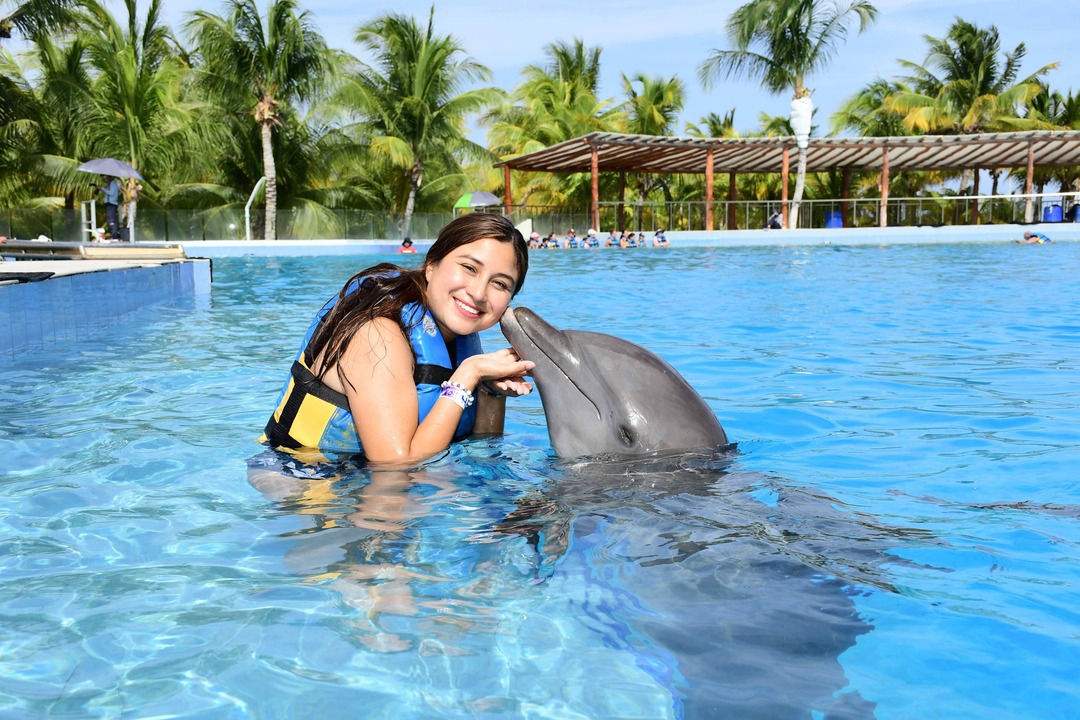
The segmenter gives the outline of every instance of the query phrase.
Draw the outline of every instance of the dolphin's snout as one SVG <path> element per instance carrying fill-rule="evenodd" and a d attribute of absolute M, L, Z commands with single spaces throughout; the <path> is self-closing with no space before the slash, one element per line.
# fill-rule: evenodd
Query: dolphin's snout
<path fill-rule="evenodd" d="M 500 326 L 504 336 L 523 359 L 539 363 L 541 354 L 556 366 L 566 370 L 567 366 L 576 365 L 577 361 L 576 355 L 562 332 L 541 318 L 538 314 L 526 307 L 507 308 L 502 317 Z"/>

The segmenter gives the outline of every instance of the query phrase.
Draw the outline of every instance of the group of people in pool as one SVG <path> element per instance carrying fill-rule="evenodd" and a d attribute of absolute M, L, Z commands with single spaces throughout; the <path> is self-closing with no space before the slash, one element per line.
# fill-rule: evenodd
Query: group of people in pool
<path fill-rule="evenodd" d="M 521 359 L 511 347 L 485 353 L 478 334 L 498 323 L 513 297 L 522 289 L 528 269 L 528 246 L 522 234 L 502 215 L 474 213 L 454 220 L 441 231 L 418 268 L 409 269 L 385 262 L 357 272 L 316 314 L 301 343 L 261 439 L 272 447 L 305 458 L 362 454 L 368 461 L 401 467 L 413 466 L 445 450 L 453 440 L 472 434 L 497 434 L 503 431 L 506 398 L 530 394 L 534 386 L 525 378 L 535 363 Z"/>
<path fill-rule="evenodd" d="M 574 228 L 570 228 L 567 232 L 565 238 L 560 239 L 554 231 L 544 238 L 537 232 L 531 233 L 528 245 L 529 249 L 560 249 L 619 248 L 623 249 L 632 248 L 648 247 L 650 243 L 644 232 L 632 232 L 611 230 L 606 238 L 602 242 L 593 228 L 588 229 L 586 236 L 580 239 L 576 236 Z M 659 228 L 654 235 L 651 243 L 652 247 L 666 247 L 670 245 L 663 228 Z"/>

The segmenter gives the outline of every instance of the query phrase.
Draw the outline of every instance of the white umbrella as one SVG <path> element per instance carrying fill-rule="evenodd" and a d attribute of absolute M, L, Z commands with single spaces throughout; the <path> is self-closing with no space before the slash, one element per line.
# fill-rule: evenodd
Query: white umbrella
<path fill-rule="evenodd" d="M 78 171 L 110 176 L 120 178 L 136 178 L 140 180 L 144 179 L 140 173 L 134 168 L 125 162 L 111 158 L 102 158 L 88 161 L 77 168 Z"/>

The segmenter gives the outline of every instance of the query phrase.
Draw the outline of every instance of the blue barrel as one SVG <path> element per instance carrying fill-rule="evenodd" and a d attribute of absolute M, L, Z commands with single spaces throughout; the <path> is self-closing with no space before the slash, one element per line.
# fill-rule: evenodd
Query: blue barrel
<path fill-rule="evenodd" d="M 841 211 L 826 211 L 825 228 L 843 228 L 843 217 Z"/>
<path fill-rule="evenodd" d="M 1063 214 L 1061 205 L 1051 205 L 1043 209 L 1043 222 L 1062 222 L 1063 218 Z"/>

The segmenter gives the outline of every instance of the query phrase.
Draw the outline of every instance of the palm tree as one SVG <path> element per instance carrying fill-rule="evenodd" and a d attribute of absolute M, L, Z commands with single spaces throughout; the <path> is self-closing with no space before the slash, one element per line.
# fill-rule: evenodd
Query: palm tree
<path fill-rule="evenodd" d="M 25 38 L 33 39 L 50 31 L 70 24 L 72 20 L 71 8 L 75 4 L 73 0 L 27 0 L 14 6 L 8 15 L 0 15 L 0 39 L 11 39 L 13 30 L 18 30 Z M 0 9 L 5 5 L 0 1 Z"/>
<path fill-rule="evenodd" d="M 883 103 L 885 109 L 902 115 L 904 127 L 908 132 L 939 134 L 992 132 L 1043 128 L 1047 125 L 1036 117 L 1026 117 L 1025 108 L 1043 91 L 1039 79 L 1058 65 L 1052 62 L 1023 79 L 1018 79 L 1022 60 L 1027 51 L 1023 42 L 1000 58 L 1001 44 L 996 26 L 983 29 L 957 17 L 944 38 L 924 37 L 930 47 L 926 61 L 921 65 L 905 60 L 899 62 L 913 73 L 903 81 L 909 88 L 890 93 Z"/>
<path fill-rule="evenodd" d="M 82 38 L 78 37 L 59 45 L 46 33 L 33 38 L 35 53 L 25 55 L 22 65 L 5 50 L 0 50 L 0 71 L 11 94 L 5 94 L 3 106 L 13 112 L 0 112 L 0 144 L 18 148 L 6 170 L 10 182 L 9 192 L 22 185 L 19 194 L 65 196 L 65 210 L 74 210 L 76 191 L 89 189 L 89 179 L 85 174 L 76 172 L 80 159 L 87 155 L 86 134 L 80 131 L 93 118 L 93 107 L 89 102 L 87 90 L 92 83 L 86 64 L 86 47 Z"/>
<path fill-rule="evenodd" d="M 984 29 L 957 17 L 944 38 L 924 37 L 930 47 L 926 61 L 921 65 L 905 60 L 899 62 L 913 73 L 904 80 L 912 89 L 894 93 L 885 98 L 884 108 L 901 116 L 905 130 L 916 133 L 945 134 L 1014 131 L 1029 129 L 1049 129 L 1052 125 L 1026 109 L 1044 89 L 1038 80 L 1058 64 L 1046 65 L 1027 77 L 1018 80 L 1021 62 L 1027 51 L 1023 43 L 1000 58 L 1001 46 L 998 30 L 994 25 Z M 964 194 L 973 175 L 972 169 L 965 168 L 961 174 L 959 193 Z M 957 218 L 961 209 L 957 204 Z"/>
<path fill-rule="evenodd" d="M 445 171 L 461 174 L 460 158 L 487 158 L 486 149 L 468 139 L 465 122 L 467 115 L 480 112 L 502 99 L 501 91 L 488 87 L 463 90 L 469 84 L 489 81 L 490 70 L 464 55 L 464 49 L 454 37 L 435 34 L 433 7 L 425 27 L 420 27 L 414 18 L 396 14 L 385 15 L 359 27 L 355 40 L 375 57 L 374 65 L 363 64 L 345 80 L 341 95 L 342 104 L 353 105 L 360 120 L 356 130 L 368 138 L 370 152 L 376 160 L 396 169 L 404 181 L 404 205 L 400 232 L 409 235 L 418 196 L 428 168 L 434 165 Z"/>
<path fill-rule="evenodd" d="M 625 95 L 626 129 L 630 134 L 649 135 L 668 135 L 673 133 L 677 123 L 677 114 L 685 105 L 685 90 L 682 82 L 676 75 L 670 78 L 652 77 L 639 73 L 632 77 L 622 76 Z M 655 176 L 649 173 L 638 175 L 637 227 L 641 227 L 644 202 L 648 194 L 658 184 Z M 620 206 L 623 199 L 620 192 Z"/>
<path fill-rule="evenodd" d="M 715 113 L 710 113 L 702 117 L 698 124 L 686 123 L 686 131 L 689 136 L 703 138 L 734 138 L 740 136 L 734 125 L 734 119 L 735 109 L 731 109 L 726 115 L 721 117 Z"/>
<path fill-rule="evenodd" d="M 181 101 L 178 91 L 181 78 L 186 69 L 170 29 L 162 23 L 162 0 L 151 0 L 144 19 L 140 20 L 135 0 L 125 0 L 126 25 L 95 0 L 83 0 L 88 13 L 86 42 L 87 56 L 94 71 L 93 83 L 84 91 L 93 112 L 80 127 L 87 154 L 122 158 L 150 179 L 156 171 L 181 164 L 190 152 L 191 108 Z M 129 227 L 134 227 L 138 185 L 132 180 L 128 183 L 129 205 Z"/>
<path fill-rule="evenodd" d="M 835 53 L 836 45 L 846 38 L 849 23 L 857 16 L 861 33 L 876 19 L 877 9 L 867 0 L 751 0 L 733 13 L 727 22 L 727 33 L 734 50 L 717 50 L 699 66 L 699 77 L 707 89 L 717 77 L 740 77 L 761 81 L 765 88 L 775 94 L 791 90 L 795 99 L 808 98 L 811 91 L 804 85 L 807 76 L 824 68 Z M 791 208 L 790 226 L 797 226 L 799 209 L 805 183 L 806 163 L 805 149 L 799 147 L 796 185 Z"/>
<path fill-rule="evenodd" d="M 325 42 L 316 29 L 309 12 L 299 12 L 297 0 L 271 0 L 264 18 L 253 0 L 227 0 L 225 18 L 203 11 L 194 12 L 186 25 L 187 32 L 194 40 L 201 63 L 198 67 L 200 84 L 214 101 L 229 113 L 250 112 L 261 136 L 263 175 L 266 179 L 266 214 L 264 224 L 264 238 L 273 240 L 276 236 L 278 177 L 273 140 L 275 128 L 280 128 L 292 104 L 312 99 L 321 90 L 330 70 L 329 57 Z"/>
<path fill-rule="evenodd" d="M 490 127 L 488 139 L 492 152 L 503 159 L 539 150 L 593 132 L 616 132 L 624 129 L 624 109 L 611 99 L 598 99 L 601 48 L 588 48 L 579 38 L 571 44 L 557 42 L 543 48 L 548 61 L 545 65 L 528 65 L 523 70 L 523 80 L 508 99 L 484 116 L 480 122 Z M 522 203 L 532 196 L 547 204 L 585 203 L 590 196 L 590 175 L 578 173 L 565 175 L 530 174 L 527 178 Z"/>
<path fill-rule="evenodd" d="M 530 71 L 539 70 L 539 74 L 554 78 L 574 88 L 579 92 L 589 93 L 595 97 L 599 89 L 600 59 L 602 51 L 601 47 L 587 47 L 580 38 L 575 38 L 572 43 L 561 41 L 554 42 L 544 49 L 550 60 L 546 67 L 528 66 L 526 74 L 534 74 Z"/>
<path fill-rule="evenodd" d="M 845 101 L 831 117 L 832 130 L 835 134 L 845 130 L 851 131 L 861 137 L 889 137 L 907 135 L 911 133 L 904 127 L 903 116 L 886 108 L 887 99 L 899 93 L 910 92 L 910 88 L 902 82 L 886 80 L 879 78 L 872 81 Z"/>

